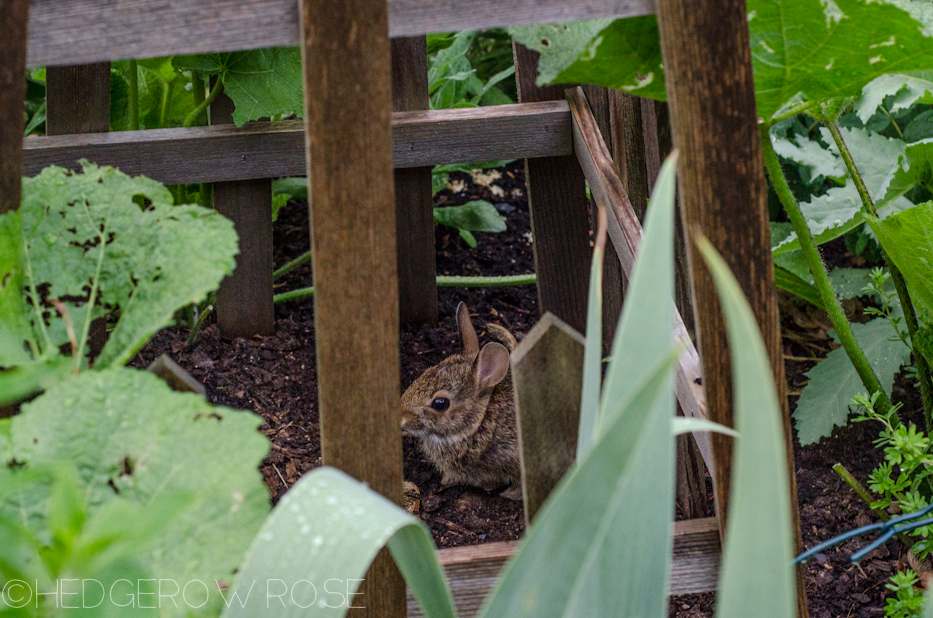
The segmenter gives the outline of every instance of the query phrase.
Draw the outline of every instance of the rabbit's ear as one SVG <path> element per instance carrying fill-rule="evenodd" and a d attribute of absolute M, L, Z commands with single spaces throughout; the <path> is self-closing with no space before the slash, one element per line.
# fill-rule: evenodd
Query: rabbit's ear
<path fill-rule="evenodd" d="M 457 319 L 462 345 L 462 355 L 472 361 L 476 358 L 479 351 L 478 338 L 470 320 L 468 309 L 464 302 L 460 302 L 457 309 Z"/>
<path fill-rule="evenodd" d="M 480 353 L 476 368 L 476 379 L 480 391 L 491 390 L 503 380 L 509 369 L 510 356 L 508 350 L 502 345 L 491 341 L 485 345 Z"/>

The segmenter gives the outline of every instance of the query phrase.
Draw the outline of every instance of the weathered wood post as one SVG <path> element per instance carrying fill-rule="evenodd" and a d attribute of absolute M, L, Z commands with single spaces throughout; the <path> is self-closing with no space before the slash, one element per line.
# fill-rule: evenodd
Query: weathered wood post
<path fill-rule="evenodd" d="M 347 0 L 335 4 L 326 0 L 300 0 L 308 170 L 315 286 L 315 329 L 323 462 L 342 469 L 399 504 L 402 497 L 402 458 L 399 398 L 399 328 L 395 201 L 394 197 L 391 123 L 392 97 L 390 50 L 386 0 Z M 383 551 L 376 559 L 360 588 L 361 615 L 392 618 L 405 616 L 405 585 L 388 553 Z"/>
<path fill-rule="evenodd" d="M 397 226 L 399 293 L 399 308 L 401 320 L 405 322 L 437 324 L 438 308 L 436 281 L 436 255 L 435 251 L 431 167 L 395 169 L 395 191 Z M 393 111 L 425 110 L 429 108 L 426 37 L 422 36 L 391 39 L 392 67 Z"/>
<path fill-rule="evenodd" d="M 579 332 L 585 332 L 587 294 L 590 266 L 589 224 L 584 179 L 578 163 L 572 155 L 567 156 L 526 159 L 526 179 L 530 209 L 539 305 L 540 312 L 551 311 Z M 514 57 L 519 101 L 524 103 L 560 99 L 564 98 L 564 86 L 539 87 L 535 84 L 539 54 L 513 41 Z"/>
<path fill-rule="evenodd" d="M 528 525 L 542 504 L 575 460 L 581 400 L 585 343 L 584 337 L 548 311 L 511 353 L 511 366 L 519 440 L 525 520 Z"/>
<path fill-rule="evenodd" d="M 29 0 L 0 0 L 0 31 L 7 34 L 0 38 L 0 215 L 19 209 L 21 200 L 22 182 L 23 111 L 25 91 L 26 48 Z M 13 406 L 0 406 L 0 419 L 13 415 Z M 5 279 L 9 272 L 0 272 L 0 279 Z"/>
<path fill-rule="evenodd" d="M 234 271 L 223 280 L 217 291 L 217 319 L 220 330 L 227 337 L 251 337 L 255 335 L 271 335 L 275 333 L 273 294 L 273 236 L 271 203 L 272 197 L 271 178 L 213 183 L 213 200 L 215 209 L 232 221 L 239 238 L 239 250 Z M 234 104 L 230 98 L 221 93 L 212 103 L 210 120 L 212 125 L 233 123 Z"/>
<path fill-rule="evenodd" d="M 760 143 L 745 0 L 658 0 L 658 15 L 674 141 L 681 152 L 680 189 L 688 239 L 699 233 L 705 234 L 731 267 L 757 318 L 769 355 L 783 412 L 796 546 L 801 543 L 790 421 L 787 406 L 780 328 L 772 263 L 766 188 Z M 725 328 L 713 282 L 700 257 L 690 257 L 696 308 L 696 321 L 703 364 L 704 383 L 711 420 L 733 426 L 730 356 Z M 728 532 L 727 511 L 731 473 L 731 440 L 719 434 L 712 435 L 715 465 L 714 482 L 720 526 Z M 803 568 L 798 568 L 798 616 L 808 616 Z"/>
<path fill-rule="evenodd" d="M 19 209 L 22 185 L 23 105 L 25 98 L 25 83 L 26 49 L 29 0 L 0 0 L 0 32 L 6 33 L 0 39 L 0 214 Z"/>

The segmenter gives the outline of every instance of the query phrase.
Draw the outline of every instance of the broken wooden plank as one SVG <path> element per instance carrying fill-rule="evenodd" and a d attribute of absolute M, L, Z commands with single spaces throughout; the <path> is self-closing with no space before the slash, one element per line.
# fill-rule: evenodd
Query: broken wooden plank
<path fill-rule="evenodd" d="M 89 134 L 80 136 L 30 137 L 24 143 L 24 175 L 35 176 L 48 164 L 74 168 L 79 158 L 116 167 L 131 175 L 144 174 L 166 184 L 215 182 L 304 175 L 304 121 L 285 120 L 271 123 L 249 123 L 239 128 L 227 125 Z M 571 118 L 565 101 L 429 111 L 395 112 L 392 116 L 394 168 L 421 167 L 440 164 L 565 155 L 572 154 Z"/>
<path fill-rule="evenodd" d="M 197 394 L 202 396 L 206 396 L 206 391 L 203 385 L 201 384 L 166 354 L 162 354 L 149 365 L 146 370 L 156 375 L 165 381 L 171 389 L 177 392 L 188 392 Z"/>
<path fill-rule="evenodd" d="M 642 227 L 634 211 L 581 89 L 567 89 L 567 97 L 574 121 L 573 126 L 575 152 L 589 184 L 591 192 L 598 203 L 606 207 L 609 225 L 609 236 L 616 250 L 626 276 L 630 276 L 642 235 Z M 679 313 L 675 309 L 674 338 L 684 349 L 679 358 L 676 375 L 675 386 L 678 401 L 686 416 L 702 419 L 707 418 L 706 403 L 700 384 L 701 371 L 697 352 L 684 326 Z M 712 468 L 712 456 L 709 433 L 701 432 L 694 435 L 707 467 Z"/>
<path fill-rule="evenodd" d="M 484 600 L 496 582 L 503 566 L 516 549 L 518 542 L 495 542 L 481 545 L 438 550 L 438 557 L 446 573 L 460 618 L 471 618 L 477 615 Z M 716 517 L 675 522 L 670 587 L 671 596 L 715 591 L 718 580 L 721 550 Z M 408 618 L 421 618 L 423 613 L 409 590 L 408 595 Z"/>
<path fill-rule="evenodd" d="M 107 60 L 244 50 L 299 44 L 298 10 L 295 0 L 189 0 L 185 2 L 168 2 L 160 0 L 32 0 L 29 24 L 28 67 L 97 62 Z M 428 33 L 479 29 L 526 24 L 546 24 L 604 17 L 625 17 L 654 13 L 652 0 L 589 0 L 583 3 L 558 0 L 389 0 L 389 32 L 392 37 L 423 35 Z"/>
<path fill-rule="evenodd" d="M 585 343 L 584 337 L 551 313 L 547 311 L 511 354 L 511 370 L 514 389 L 519 442 L 525 519 L 527 525 L 575 460 L 581 401 Z"/>

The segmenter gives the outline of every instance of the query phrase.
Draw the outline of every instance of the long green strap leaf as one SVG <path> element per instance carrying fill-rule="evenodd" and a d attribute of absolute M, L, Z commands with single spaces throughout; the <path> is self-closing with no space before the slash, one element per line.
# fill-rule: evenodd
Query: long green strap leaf
<path fill-rule="evenodd" d="M 322 467 L 307 474 L 288 491 L 265 522 L 248 550 L 233 587 L 224 595 L 225 607 L 223 618 L 281 618 L 313 615 L 328 618 L 343 618 L 351 606 L 366 606 L 368 601 L 356 593 L 363 577 L 379 550 L 387 544 L 428 618 L 456 618 L 453 601 L 429 534 L 423 523 L 358 481 L 334 468 Z"/>
<path fill-rule="evenodd" d="M 728 513 L 728 522 L 716 609 L 716 618 L 792 618 L 796 612 L 789 484 L 787 476 L 787 455 L 782 422 L 772 371 L 761 335 L 750 307 L 729 268 L 708 241 L 702 237 L 697 239 L 697 245 L 711 272 L 718 291 L 728 330 L 733 374 L 733 387 L 736 427 L 740 435 L 735 441 L 731 500 Z"/>

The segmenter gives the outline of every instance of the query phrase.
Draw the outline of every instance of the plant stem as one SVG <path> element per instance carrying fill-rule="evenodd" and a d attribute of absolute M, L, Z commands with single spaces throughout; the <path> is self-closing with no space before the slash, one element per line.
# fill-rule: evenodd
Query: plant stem
<path fill-rule="evenodd" d="M 210 105 L 222 90 L 222 81 L 219 77 L 216 81 L 207 98 L 202 100 L 188 116 L 185 120 L 183 126 L 188 127 L 192 126 L 197 121 L 199 117 Z"/>
<path fill-rule="evenodd" d="M 882 246 L 882 256 L 888 268 L 904 313 L 907 328 L 915 358 L 924 410 L 927 432 L 933 431 L 933 383 L 929 366 L 924 356 L 917 352 L 916 340 L 918 328 L 918 320 L 903 275 Z M 878 214 L 873 201 L 835 122 L 829 122 L 827 125 L 845 163 L 862 201 L 863 217 L 870 215 L 877 219 Z"/>
<path fill-rule="evenodd" d="M 138 69 L 137 60 L 133 59 L 129 61 L 128 82 L 129 80 L 129 104 L 130 126 L 130 130 L 139 130 L 140 125 L 139 102 Z"/>
<path fill-rule="evenodd" d="M 313 297 L 314 293 L 314 286 L 309 287 L 282 293 L 274 295 L 273 300 L 274 304 L 297 300 L 301 300 Z"/>
<path fill-rule="evenodd" d="M 191 348 L 195 342 L 198 334 L 203 327 L 204 324 L 213 309 L 213 305 L 208 305 L 201 314 L 191 331 L 187 340 L 187 347 Z"/>
<path fill-rule="evenodd" d="M 832 468 L 858 495 L 870 508 L 874 500 L 869 492 L 841 463 L 837 463 Z M 881 521 L 888 521 L 891 517 L 882 509 L 871 508 Z"/>
<path fill-rule="evenodd" d="M 161 105 L 160 104 L 159 128 L 165 128 L 167 122 L 169 107 L 171 99 L 171 94 L 175 84 L 175 80 L 167 83 L 163 89 Z"/>
<path fill-rule="evenodd" d="M 878 378 L 855 337 L 845 313 L 829 279 L 828 274 L 805 219 L 796 201 L 780 166 L 778 158 L 770 139 L 768 125 L 763 125 L 761 129 L 763 155 L 766 167 L 776 192 L 790 219 L 824 305 L 841 343 L 861 380 L 870 393 L 880 393 L 876 404 L 880 413 L 885 414 L 891 407 L 891 403 Z"/>
<path fill-rule="evenodd" d="M 273 279 L 278 279 L 300 265 L 308 261 L 312 258 L 312 251 L 308 251 L 274 271 L 273 275 Z"/>
<path fill-rule="evenodd" d="M 95 305 L 102 271 L 103 259 L 106 253 L 107 242 L 105 235 L 102 230 L 99 234 L 100 248 L 94 278 L 92 282 L 86 315 L 79 342 L 78 354 L 74 358 L 74 369 L 77 374 L 80 369 L 80 362 L 84 355 L 84 351 L 89 335 L 90 326 L 93 316 L 93 308 Z M 90 210 L 88 206 L 87 198 L 83 196 L 85 212 L 91 220 Z"/>
<path fill-rule="evenodd" d="M 473 276 L 436 276 L 436 285 L 440 287 L 502 287 L 520 285 L 527 285 L 536 283 L 536 273 L 513 275 L 493 277 Z M 274 303 L 278 303 L 309 298 L 314 295 L 314 287 L 312 286 L 274 295 L 273 299 Z M 282 267 L 283 269 L 305 257 L 302 256 Z"/>
<path fill-rule="evenodd" d="M 484 277 L 482 276 L 446 276 L 440 275 L 436 277 L 436 285 L 440 287 L 501 287 L 536 284 L 536 273 L 529 274 Z"/>

